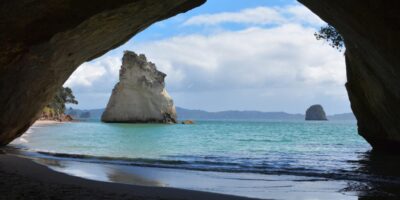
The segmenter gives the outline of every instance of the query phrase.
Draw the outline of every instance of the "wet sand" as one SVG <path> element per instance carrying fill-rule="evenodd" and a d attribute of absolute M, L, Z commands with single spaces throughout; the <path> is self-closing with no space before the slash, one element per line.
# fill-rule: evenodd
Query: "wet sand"
<path fill-rule="evenodd" d="M 282 175 L 271 175 L 209 172 L 162 168 L 117 165 L 34 157 L 22 158 L 20 154 L 10 154 L 8 149 L 0 150 L 0 200 L 27 199 L 39 200 L 54 199 L 159 199 L 167 200 L 178 199 L 208 200 L 219 199 L 243 200 L 248 199 L 266 199 L 327 200 L 332 199 L 353 200 L 391 200 L 400 199 L 400 185 L 395 183 L 371 182 L 364 182 L 300 176 Z M 388 173 L 394 178 L 398 177 L 398 168 L 392 162 L 388 164 L 386 159 L 385 163 L 374 161 L 372 163 L 364 162 L 371 173 Z M 259 198 L 252 198 L 240 197 L 236 195 Z M 396 171 L 395 175 L 390 171 Z"/>
<path fill-rule="evenodd" d="M 36 163 L 28 159 L 10 155 L 0 154 L 0 200 L 6 200 L 21 199 L 38 200 L 57 199 L 61 200 L 72 199 L 120 199 L 161 199 L 165 200 L 180 199 L 206 200 L 221 199 L 244 200 L 249 198 L 238 197 L 227 195 L 218 194 L 163 187 L 151 187 L 130 185 L 89 180 L 64 174 L 59 172 L 54 171 L 42 165 Z"/>
<path fill-rule="evenodd" d="M 22 169 L 17 174 L 25 173 L 32 177 L 37 175 L 41 178 L 51 175 L 58 174 L 55 178 L 56 183 L 78 184 L 80 187 L 83 180 L 85 184 L 83 192 L 86 192 L 87 185 L 89 189 L 98 189 L 99 185 L 94 185 L 94 183 L 98 184 L 111 185 L 106 187 L 113 193 L 125 192 L 124 190 L 120 191 L 119 185 L 129 186 L 141 191 L 140 196 L 144 196 L 152 199 L 155 193 L 160 193 L 159 189 L 166 192 L 159 194 L 164 199 L 194 199 L 198 199 L 197 194 L 185 194 L 196 191 L 200 191 L 204 199 L 225 199 L 224 195 L 220 196 L 212 193 L 240 196 L 259 199 L 310 200 L 308 199 L 320 200 L 354 200 L 358 199 L 357 193 L 353 191 L 343 191 L 347 186 L 348 182 L 341 180 L 335 180 L 323 178 L 301 176 L 285 175 L 270 175 L 260 174 L 199 171 L 181 169 L 135 166 L 127 165 L 86 162 L 79 159 L 62 159 L 44 156 L 44 157 L 13 149 L 9 149 L 5 151 L 10 155 L 3 155 L 0 159 L 0 165 L 6 158 L 12 161 L 9 163 L 18 163 L 15 167 L 8 163 L 6 169 Z M 227 199 L 243 199 L 240 197 L 228 196 Z M 25 161 L 30 163 L 27 165 L 32 165 L 34 170 L 26 166 Z M 76 177 L 83 177 L 77 182 Z M 141 188 L 146 188 L 150 196 L 145 191 Z M 186 191 L 183 193 L 176 193 L 176 191 Z M 65 187 L 63 186 L 60 192 L 63 192 Z M 20 158 L 19 156 L 28 156 L 25 158 Z M 19 157 L 11 156 L 10 154 L 16 155 Z M 45 178 L 45 183 L 49 180 Z M 84 198 L 88 195 L 83 194 Z M 105 192 L 104 196 L 108 198 Z M 207 194 L 212 196 L 203 196 Z M 82 191 L 78 194 L 81 195 Z"/>
<path fill-rule="evenodd" d="M 347 182 L 342 180 L 335 180 L 323 178 L 301 176 L 285 175 L 273 175 L 246 173 L 235 173 L 204 171 L 200 171 L 171 168 L 148 167 L 125 165 L 85 162 L 63 159 L 57 159 L 39 158 L 35 157 L 34 161 L 47 166 L 54 170 L 75 176 L 82 177 L 89 179 L 103 181 L 145 186 L 166 187 L 179 188 L 200 191 L 242 196 L 253 198 L 270 199 L 303 200 L 315 199 L 316 200 L 334 200 L 338 199 L 345 200 L 353 200 L 358 199 L 356 193 L 349 191 L 345 192 L 340 190 L 347 187 Z"/>

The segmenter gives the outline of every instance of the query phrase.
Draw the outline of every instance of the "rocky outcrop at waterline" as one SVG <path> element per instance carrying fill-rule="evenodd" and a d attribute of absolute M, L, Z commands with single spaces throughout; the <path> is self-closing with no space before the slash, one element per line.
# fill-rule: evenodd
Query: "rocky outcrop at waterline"
<path fill-rule="evenodd" d="M 185 120 L 180 123 L 182 124 L 186 124 L 186 125 L 190 124 L 194 124 L 196 123 L 192 120 Z"/>
<path fill-rule="evenodd" d="M 345 40 L 346 50 L 345 54 L 347 74 L 347 81 L 346 86 L 351 104 L 352 109 L 358 121 L 358 132 L 362 136 L 370 143 L 375 150 L 381 151 L 400 152 L 400 34 L 400 1 L 367 1 L 307 0 L 298 0 L 338 30 Z"/>
<path fill-rule="evenodd" d="M 16 1 L 1 1 L 0 8 L 0 145 L 5 145 L 26 131 L 40 115 L 41 110 L 49 101 L 77 67 L 84 62 L 98 57 L 129 40 L 132 36 L 156 22 L 186 11 L 198 6 L 205 2 L 205 0 L 86 0 L 35 1 L 24 0 Z"/>
<path fill-rule="evenodd" d="M 119 82 L 115 86 L 106 108 L 101 118 L 102 122 L 106 122 L 153 123 L 177 123 L 176 111 L 172 99 L 167 92 L 165 88 L 165 84 L 164 80 L 167 75 L 157 70 L 155 64 L 147 61 L 147 60 L 144 54 L 138 55 L 133 52 L 126 51 L 123 57 L 120 72 Z"/>
<path fill-rule="evenodd" d="M 306 120 L 327 120 L 326 114 L 322 106 L 320 105 L 312 105 L 306 110 L 305 119 Z"/>

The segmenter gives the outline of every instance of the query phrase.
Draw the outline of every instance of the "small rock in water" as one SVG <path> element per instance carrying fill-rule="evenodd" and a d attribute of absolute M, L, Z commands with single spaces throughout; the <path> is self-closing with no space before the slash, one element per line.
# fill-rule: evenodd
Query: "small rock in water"
<path fill-rule="evenodd" d="M 192 120 L 185 120 L 180 123 L 184 124 L 192 124 L 196 123 Z"/>
<path fill-rule="evenodd" d="M 73 121 L 73 118 L 69 115 L 64 115 L 62 119 L 60 120 L 63 121 L 68 121 L 66 122 L 70 121 Z"/>
<path fill-rule="evenodd" d="M 307 109 L 306 112 L 305 120 L 327 120 L 327 118 L 324 110 L 322 106 L 320 105 L 313 105 Z"/>

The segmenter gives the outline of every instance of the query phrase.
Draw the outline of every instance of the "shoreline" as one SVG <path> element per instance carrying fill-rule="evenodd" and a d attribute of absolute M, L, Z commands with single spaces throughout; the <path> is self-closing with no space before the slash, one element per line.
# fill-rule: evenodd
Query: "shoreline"
<path fill-rule="evenodd" d="M 41 125 L 45 125 L 58 124 L 65 123 L 65 121 L 49 120 L 37 120 L 31 125 L 34 126 Z"/>
<path fill-rule="evenodd" d="M 176 199 L 211 200 L 215 199 L 248 200 L 255 198 L 250 198 L 206 192 L 194 191 L 190 190 L 162 187 L 138 186 L 125 184 L 95 181 L 69 175 L 55 171 L 43 165 L 37 163 L 27 158 L 2 153 L 0 156 L 0 184 L 2 185 L 0 188 L 0 199 L 54 199 L 122 199 L 156 199 L 171 200 Z"/>
<path fill-rule="evenodd" d="M 292 179 L 284 179 L 285 175 L 263 177 L 255 176 L 252 183 L 267 180 L 271 183 L 257 189 L 260 185 L 254 185 L 245 183 L 240 186 L 249 188 L 251 192 L 263 191 L 263 195 L 259 198 L 246 197 L 198 190 L 194 187 L 188 189 L 161 184 L 156 181 L 149 179 L 149 175 L 155 177 L 168 179 L 172 176 L 164 176 L 168 170 L 175 178 L 182 179 L 184 184 L 192 185 L 199 181 L 211 188 L 215 186 L 211 179 L 197 179 L 193 174 L 199 175 L 204 172 L 186 170 L 166 169 L 150 167 L 133 167 L 134 174 L 127 173 L 116 165 L 109 165 L 94 163 L 84 163 L 76 161 L 44 159 L 21 155 L 11 152 L 7 148 L 0 148 L 0 192 L 0 200 L 27 199 L 37 200 L 48 199 L 106 199 L 115 200 L 124 199 L 181 200 L 212 200 L 222 199 L 240 200 L 263 199 L 306 199 L 327 200 L 346 199 L 357 200 L 384 199 L 393 200 L 398 198 L 399 193 L 392 190 L 400 187 L 399 185 L 369 185 L 373 183 L 359 183 L 352 181 L 347 182 L 345 187 L 337 182 L 327 179 L 323 180 L 310 177 L 306 179 L 300 177 L 296 180 Z M 71 164 L 70 169 L 83 173 L 88 172 L 98 173 L 99 166 L 114 170 L 114 175 L 110 177 L 124 180 L 128 182 L 118 182 L 102 180 L 102 181 L 56 169 L 61 168 L 67 163 Z M 220 180 L 228 181 L 222 184 L 231 184 L 233 180 L 216 172 Z M 138 181 L 145 184 L 144 186 L 138 185 Z M 304 189 L 310 190 L 307 196 Z M 184 175 L 178 171 L 187 171 Z M 133 176 L 136 182 L 130 182 Z"/>
<path fill-rule="evenodd" d="M 25 194 L 30 191 L 34 193 L 31 188 L 32 184 L 41 194 L 36 199 L 42 199 L 50 189 L 52 194 L 63 193 L 71 193 L 75 190 L 80 191 L 66 199 L 157 199 L 153 194 L 153 189 L 157 194 L 159 190 L 202 191 L 201 193 L 230 196 L 226 199 L 270 198 L 275 199 L 298 200 L 310 199 L 323 200 L 345 199 L 349 200 L 373 197 L 383 197 L 387 200 L 390 195 L 400 196 L 397 192 L 393 192 L 391 188 L 400 188 L 400 182 L 385 183 L 380 180 L 374 180 L 356 173 L 355 178 L 347 177 L 349 174 L 344 172 L 339 174 L 348 178 L 342 179 L 329 175 L 322 177 L 307 173 L 300 174 L 293 171 L 286 173 L 281 171 L 274 174 L 256 174 L 249 172 L 237 173 L 225 171 L 204 171 L 186 168 L 167 167 L 158 165 L 143 165 L 143 161 L 139 160 L 141 166 L 131 160 L 119 160 L 118 157 L 114 163 L 113 157 L 104 157 L 107 162 L 104 162 L 103 157 L 91 157 L 83 154 L 67 154 L 35 151 L 31 152 L 19 146 L 31 138 L 27 133 L 25 140 L 15 146 L 0 148 L 0 177 L 4 180 L 0 183 L 11 192 L 15 186 L 26 188 L 17 191 L 17 193 Z M 42 177 L 32 177 L 32 173 L 37 174 L 35 166 L 32 172 L 30 167 L 18 166 L 3 165 L 2 159 L 5 155 L 18 160 L 25 159 L 25 161 L 17 161 L 24 163 L 29 161 L 46 169 L 40 173 Z M 65 177 L 77 178 L 86 182 L 109 185 L 110 190 L 103 190 L 99 185 L 92 187 L 83 186 L 76 180 L 72 182 L 64 182 Z M 112 187 L 120 187 L 114 185 L 124 185 L 124 187 L 133 187 L 142 191 L 147 187 L 146 194 L 136 193 L 128 193 Z M 64 122 L 41 120 L 34 124 L 38 127 L 47 127 L 46 124 L 63 124 Z M 54 173 L 62 174 L 62 178 L 58 177 L 56 182 L 50 182 L 45 178 Z M 357 166 L 374 166 L 374 160 L 366 159 Z M 162 193 L 159 197 L 166 200 L 179 198 L 182 196 L 172 196 Z M 3 199 L 25 199 L 16 197 L 8 196 Z M 366 168 L 365 172 L 369 171 L 374 175 L 375 170 Z M 110 198 L 108 193 L 122 196 Z M 14 168 L 22 168 L 20 172 L 14 173 Z M 103 191 L 95 195 L 91 190 Z M 188 195 L 186 199 L 197 199 Z M 57 126 L 48 125 L 50 129 Z M 373 156 L 373 154 L 366 154 L 365 156 Z M 205 200 L 213 197 L 204 197 Z M 0 200 L 4 198 L 0 194 Z M 4 188 L 3 193 L 8 191 Z M 214 199 L 221 199 L 219 196 Z M 243 197 L 229 195 L 239 195 Z"/>
<path fill-rule="evenodd" d="M 212 171 L 201 171 L 184 169 L 123 165 L 80 161 L 75 159 L 54 158 L 45 156 L 43 157 L 38 157 L 33 154 L 27 154 L 22 151 L 13 148 L 9 149 L 5 148 L 4 151 L 9 156 L 26 159 L 47 169 L 67 176 L 76 177 L 89 181 L 112 184 L 119 184 L 137 187 L 146 187 L 165 190 L 169 189 L 201 192 L 215 194 L 228 195 L 230 199 L 276 199 L 299 200 L 313 199 L 320 200 L 332 200 L 341 199 L 352 200 L 357 196 L 355 191 L 349 191 L 341 192 L 346 186 L 346 181 L 340 180 L 334 180 L 318 177 L 312 177 L 280 174 L 272 175 L 245 173 L 235 173 Z M 213 197 L 204 197 L 204 199 L 213 199 Z M 163 197 L 163 199 L 170 199 L 169 196 Z M 186 199 L 198 199 L 197 198 L 183 198 Z M 214 199 L 221 199 L 219 196 Z M 176 199 L 175 196 L 171 199 Z"/>

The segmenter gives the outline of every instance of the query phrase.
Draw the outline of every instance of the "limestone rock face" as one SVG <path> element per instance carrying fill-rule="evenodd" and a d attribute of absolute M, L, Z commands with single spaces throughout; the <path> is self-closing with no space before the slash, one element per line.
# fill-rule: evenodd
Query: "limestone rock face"
<path fill-rule="evenodd" d="M 198 6 L 205 2 L 205 0 L 79 0 L 59 0 L 55 1 L 47 0 L 38 1 L 24 0 L 16 1 L 0 1 L 0 146 L 7 144 L 17 137 L 24 133 L 39 116 L 42 109 L 78 66 L 84 62 L 91 60 L 124 43 L 134 35 L 156 22 L 186 11 Z"/>
<path fill-rule="evenodd" d="M 347 1 L 327 0 L 298 0 L 301 2 L 326 21 L 335 27 L 345 39 L 346 49 L 345 58 L 346 56 L 347 80 L 346 86 L 349 96 L 352 109 L 358 121 L 358 132 L 362 136 L 371 144 L 374 150 L 394 152 L 400 153 L 400 17 L 399 13 L 400 9 L 400 1 L 394 1 L 352 0 Z"/>
<path fill-rule="evenodd" d="M 320 105 L 313 105 L 306 110 L 305 120 L 327 120 L 326 114 L 322 106 Z"/>
<path fill-rule="evenodd" d="M 176 123 L 176 111 L 172 99 L 167 92 L 165 88 L 165 84 L 164 80 L 167 75 L 157 70 L 155 64 L 147 61 L 147 60 L 144 54 L 138 55 L 133 52 L 126 51 L 123 57 L 120 72 L 120 81 L 116 84 L 106 108 L 102 116 L 101 120 L 105 122 L 129 122 L 134 123 L 138 122 L 145 123 L 149 122 L 162 123 Z"/>

